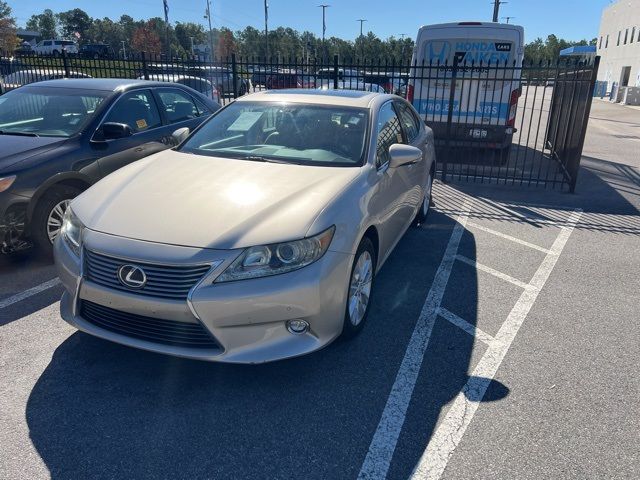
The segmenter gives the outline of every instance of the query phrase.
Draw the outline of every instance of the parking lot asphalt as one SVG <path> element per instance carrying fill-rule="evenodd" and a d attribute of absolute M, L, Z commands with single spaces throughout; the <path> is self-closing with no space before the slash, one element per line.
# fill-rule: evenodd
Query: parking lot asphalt
<path fill-rule="evenodd" d="M 536 478 L 639 478 L 640 381 L 638 377 L 640 279 L 640 111 L 594 101 L 576 194 L 467 183 L 438 184 L 428 224 L 407 233 L 377 278 L 369 322 L 362 334 L 350 342 L 340 340 L 310 356 L 258 366 L 210 364 L 161 356 L 112 344 L 75 331 L 58 317 L 60 289 L 52 266 L 28 255 L 0 259 L 0 478 L 257 478 L 521 479 Z"/>

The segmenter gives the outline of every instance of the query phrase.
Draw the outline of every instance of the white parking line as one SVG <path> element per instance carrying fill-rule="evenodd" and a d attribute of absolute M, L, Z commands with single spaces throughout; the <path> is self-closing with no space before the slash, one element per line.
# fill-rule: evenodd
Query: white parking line
<path fill-rule="evenodd" d="M 530 282 L 531 287 L 524 290 L 500 330 L 476 367 L 463 389 L 456 397 L 452 405 L 430 440 L 425 451 L 413 471 L 410 480 L 436 480 L 440 478 L 472 419 L 479 405 L 478 399 L 482 399 L 489 385 L 541 290 L 544 286 L 581 215 L 581 211 L 573 211 L 554 243 Z"/>
<path fill-rule="evenodd" d="M 55 278 L 17 294 L 0 301 L 0 309 L 3 309 L 37 294 L 43 291 L 53 287 L 59 284 L 60 282 L 58 278 Z"/>
<path fill-rule="evenodd" d="M 549 253 L 549 249 L 544 248 L 534 244 L 495 230 L 480 225 L 475 223 L 469 222 L 466 226 L 489 233 L 495 236 L 497 236 L 519 244 L 545 253 Z"/>
<path fill-rule="evenodd" d="M 465 230 L 466 221 L 471 202 L 465 202 L 452 233 L 440 264 L 415 326 L 400 367 L 390 393 L 381 418 L 358 476 L 359 479 L 380 479 L 385 478 L 401 431 L 409 404 L 438 312 L 455 259 L 462 234 Z"/>
<path fill-rule="evenodd" d="M 506 274 L 498 271 L 492 268 L 485 265 L 479 263 L 462 255 L 457 255 L 456 259 L 477 269 L 483 271 L 522 288 L 524 289 L 531 288 L 530 285 Z"/>
<path fill-rule="evenodd" d="M 490 344 L 496 339 L 474 325 L 443 307 L 439 307 L 438 313 L 440 316 L 469 334 L 486 344 Z"/>

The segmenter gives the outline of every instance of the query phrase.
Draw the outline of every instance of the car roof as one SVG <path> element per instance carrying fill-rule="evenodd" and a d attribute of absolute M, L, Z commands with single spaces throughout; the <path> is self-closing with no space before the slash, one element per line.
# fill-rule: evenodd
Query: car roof
<path fill-rule="evenodd" d="M 112 92 L 126 90 L 137 87 L 168 86 L 168 82 L 152 81 L 133 79 L 110 79 L 84 78 L 76 79 L 71 78 L 67 79 L 62 79 L 41 81 L 30 85 L 45 87 L 74 88 L 91 90 L 114 91 Z"/>
<path fill-rule="evenodd" d="M 240 97 L 235 101 L 290 102 L 360 107 L 370 108 L 374 102 L 382 102 L 387 99 L 394 98 L 399 98 L 392 95 L 366 91 L 341 89 L 335 90 L 305 89 L 283 89 L 279 90 L 270 90 L 254 93 Z"/>

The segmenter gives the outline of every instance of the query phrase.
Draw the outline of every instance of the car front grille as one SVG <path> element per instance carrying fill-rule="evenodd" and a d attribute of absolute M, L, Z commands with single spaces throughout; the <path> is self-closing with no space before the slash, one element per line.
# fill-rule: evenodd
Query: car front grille
<path fill-rule="evenodd" d="M 96 326 L 108 331 L 129 337 L 167 345 L 191 348 L 208 349 L 220 349 L 219 345 L 204 327 L 199 323 L 187 323 L 160 319 L 128 313 L 103 306 L 82 299 L 80 306 L 80 314 L 83 319 Z"/>
<path fill-rule="evenodd" d="M 163 265 L 140 262 L 123 259 L 85 250 L 85 266 L 84 270 L 86 279 L 94 283 L 116 290 L 147 296 L 177 300 L 185 300 L 190 290 L 211 268 L 210 264 L 187 265 L 183 266 L 177 265 Z M 146 284 L 143 288 L 133 289 L 122 284 L 118 278 L 118 270 L 124 265 L 134 265 L 143 269 L 147 278 Z"/>

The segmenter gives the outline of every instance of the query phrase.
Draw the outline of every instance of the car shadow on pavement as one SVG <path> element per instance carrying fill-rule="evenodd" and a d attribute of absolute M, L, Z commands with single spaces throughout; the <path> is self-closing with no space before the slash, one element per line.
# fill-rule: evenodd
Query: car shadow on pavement
<path fill-rule="evenodd" d="M 31 392 L 26 411 L 31 440 L 54 479 L 79 478 L 355 478 L 366 455 L 418 317 L 455 224 L 452 219 L 434 210 L 426 227 L 409 230 L 378 276 L 368 323 L 361 335 L 351 341 L 340 340 L 312 355 L 264 365 L 248 366 L 198 362 L 154 354 L 110 343 L 79 332 L 72 335 L 59 346 Z M 439 317 L 426 352 L 421 374 L 412 399 L 404 431 L 420 426 L 410 450 L 397 452 L 404 477 L 408 475 L 428 441 L 443 407 L 459 393 L 467 381 L 474 347 L 473 337 Z M 464 303 L 465 319 L 474 324 L 477 301 L 476 270 L 456 282 L 464 285 L 464 292 L 448 292 Z M 487 400 L 497 400 L 509 393 L 505 386 L 492 385 L 487 392 Z M 463 254 L 475 259 L 474 252 L 466 250 Z"/>

